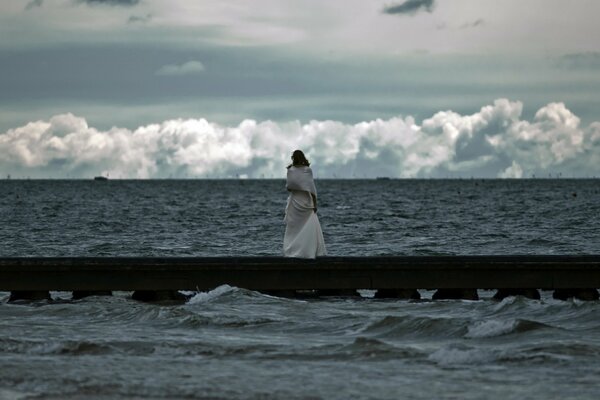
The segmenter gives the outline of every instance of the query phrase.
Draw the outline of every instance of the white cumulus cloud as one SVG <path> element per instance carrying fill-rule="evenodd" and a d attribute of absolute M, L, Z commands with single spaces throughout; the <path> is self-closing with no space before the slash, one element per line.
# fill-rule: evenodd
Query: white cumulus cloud
<path fill-rule="evenodd" d="M 187 177 L 284 177 L 290 154 L 295 148 L 304 150 L 313 164 L 318 177 L 420 177 L 473 176 L 517 178 L 538 175 L 555 174 L 585 176 L 600 175 L 600 122 L 595 122 L 586 128 L 580 127 L 580 120 L 563 103 L 551 103 L 539 109 L 532 121 L 521 119 L 523 106 L 521 102 L 499 99 L 471 115 L 463 115 L 450 111 L 439 112 L 419 124 L 410 116 L 348 124 L 338 121 L 282 122 L 245 120 L 236 126 L 225 126 L 202 119 L 175 119 L 140 127 L 134 130 L 115 127 L 105 131 L 90 127 L 84 118 L 70 114 L 57 115 L 46 121 L 35 121 L 0 134 L 0 173 L 17 177 L 89 177 L 102 173 L 124 178 Z"/>
<path fill-rule="evenodd" d="M 511 166 L 508 167 L 498 175 L 501 178 L 522 178 L 523 174 L 523 171 L 520 165 L 515 161 L 513 161 Z"/>
<path fill-rule="evenodd" d="M 155 73 L 156 75 L 163 76 L 176 76 L 193 75 L 202 73 L 205 69 L 204 65 L 199 61 L 192 60 L 181 64 L 171 64 L 165 65 L 159 68 Z"/>

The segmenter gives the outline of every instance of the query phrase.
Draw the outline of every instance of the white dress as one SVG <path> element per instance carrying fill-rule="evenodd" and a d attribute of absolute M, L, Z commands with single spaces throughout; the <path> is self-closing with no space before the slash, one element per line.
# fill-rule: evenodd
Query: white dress
<path fill-rule="evenodd" d="M 311 258 L 326 255 L 326 248 L 322 231 L 317 214 L 314 211 L 314 204 L 311 192 L 316 196 L 316 190 L 312 177 L 312 172 L 309 167 L 290 167 L 288 170 L 288 177 L 287 186 L 290 193 L 288 198 L 284 220 L 286 224 L 283 249 L 285 257 Z"/>

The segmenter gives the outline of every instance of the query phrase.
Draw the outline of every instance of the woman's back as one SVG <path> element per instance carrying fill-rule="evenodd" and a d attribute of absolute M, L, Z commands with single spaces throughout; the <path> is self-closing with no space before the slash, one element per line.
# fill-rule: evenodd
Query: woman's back
<path fill-rule="evenodd" d="M 302 152 L 297 149 L 292 157 L 294 164 L 288 167 L 286 187 L 290 193 L 287 203 L 285 217 L 286 229 L 284 239 L 284 255 L 290 257 L 312 258 L 326 254 L 324 240 L 319 220 L 316 213 L 317 207 L 317 193 L 310 167 Z"/>

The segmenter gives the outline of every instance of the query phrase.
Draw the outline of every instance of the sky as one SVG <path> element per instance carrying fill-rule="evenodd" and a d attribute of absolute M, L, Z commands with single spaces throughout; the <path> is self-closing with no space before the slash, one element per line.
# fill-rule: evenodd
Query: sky
<path fill-rule="evenodd" d="M 370 178 L 382 176 L 404 178 L 463 178 L 600 177 L 600 16 L 600 2 L 593 0 L 373 0 L 234 0 L 13 0 L 0 2 L 0 177 L 27 178 L 88 178 L 101 174 L 116 178 L 283 178 L 292 150 L 303 149 L 318 178 Z"/>

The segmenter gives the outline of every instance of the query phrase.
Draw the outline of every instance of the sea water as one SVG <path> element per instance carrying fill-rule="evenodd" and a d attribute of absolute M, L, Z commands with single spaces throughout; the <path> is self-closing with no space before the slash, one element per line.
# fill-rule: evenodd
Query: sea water
<path fill-rule="evenodd" d="M 332 399 L 450 398 L 455 399 L 535 399 L 560 398 L 597 399 L 600 394 L 600 302 L 554 301 L 550 292 L 542 292 L 542 301 L 514 297 L 497 302 L 490 299 L 494 291 L 479 291 L 481 301 L 431 301 L 432 291 L 421 290 L 423 301 L 372 300 L 372 292 L 362 291 L 363 298 L 283 299 L 240 288 L 222 286 L 208 292 L 194 293 L 186 304 L 171 306 L 140 303 L 130 299 L 130 293 L 117 291 L 113 297 L 92 297 L 72 302 L 69 292 L 53 292 L 53 302 L 7 303 L 8 293 L 0 291 L 0 399 L 79 398 Z M 0 256 L 257 256 L 281 254 L 286 193 L 283 180 L 41 181 L 0 181 Z M 318 180 L 319 215 L 330 255 L 566 254 L 600 254 L 600 180 Z"/>

